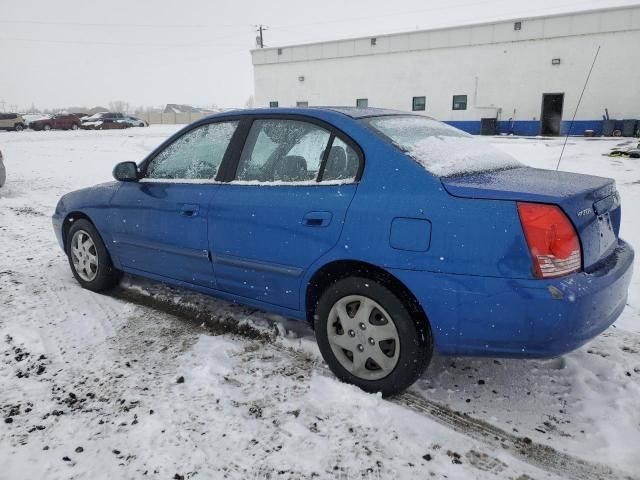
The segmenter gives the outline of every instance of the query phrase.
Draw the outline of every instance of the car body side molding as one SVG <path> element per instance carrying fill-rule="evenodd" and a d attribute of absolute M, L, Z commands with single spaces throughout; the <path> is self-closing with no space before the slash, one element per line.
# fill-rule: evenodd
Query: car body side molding
<path fill-rule="evenodd" d="M 296 267 L 278 264 L 261 262 L 232 256 L 222 255 L 215 255 L 212 260 L 216 263 L 229 265 L 244 268 L 251 270 L 266 271 L 290 276 L 294 277 L 298 277 L 302 275 L 303 269 Z"/>

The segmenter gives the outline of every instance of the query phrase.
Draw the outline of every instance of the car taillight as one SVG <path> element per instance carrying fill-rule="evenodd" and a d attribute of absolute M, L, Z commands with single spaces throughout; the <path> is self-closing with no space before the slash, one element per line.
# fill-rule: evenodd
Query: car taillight
<path fill-rule="evenodd" d="M 535 276 L 539 278 L 550 278 L 557 277 L 581 270 L 582 266 L 581 259 L 581 249 L 579 240 L 574 227 L 561 209 L 554 205 L 518 202 L 517 206 L 520 219 L 533 261 Z"/>

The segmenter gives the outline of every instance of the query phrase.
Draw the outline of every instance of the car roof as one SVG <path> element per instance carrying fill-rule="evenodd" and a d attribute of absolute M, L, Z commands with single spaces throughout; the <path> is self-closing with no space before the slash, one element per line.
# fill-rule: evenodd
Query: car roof
<path fill-rule="evenodd" d="M 295 114 L 308 115 L 313 116 L 319 112 L 338 113 L 354 119 L 359 119 L 379 116 L 402 115 L 416 115 L 415 113 L 390 109 L 367 107 L 367 108 L 343 106 L 314 106 L 310 107 L 285 107 L 245 109 L 231 110 L 221 113 L 214 114 L 209 116 L 248 115 L 263 115 L 282 114 L 280 115 Z"/>

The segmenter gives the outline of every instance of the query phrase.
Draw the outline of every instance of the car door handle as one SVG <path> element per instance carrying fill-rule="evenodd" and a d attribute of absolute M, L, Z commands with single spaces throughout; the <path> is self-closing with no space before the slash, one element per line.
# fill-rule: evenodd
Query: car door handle
<path fill-rule="evenodd" d="M 182 204 L 180 211 L 180 215 L 188 217 L 194 217 L 198 215 L 199 209 L 199 205 L 195 204 L 184 204 L 183 206 Z"/>
<path fill-rule="evenodd" d="M 303 225 L 311 227 L 323 227 L 328 226 L 332 218 L 331 212 L 323 211 L 314 211 L 306 214 L 303 218 Z"/>

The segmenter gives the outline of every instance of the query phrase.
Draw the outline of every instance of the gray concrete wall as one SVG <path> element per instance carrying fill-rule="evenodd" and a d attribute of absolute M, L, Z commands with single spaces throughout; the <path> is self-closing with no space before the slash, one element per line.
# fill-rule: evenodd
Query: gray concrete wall
<path fill-rule="evenodd" d="M 206 114 L 199 112 L 164 113 L 152 112 L 154 113 L 145 113 L 135 114 L 135 116 L 151 124 L 189 124 L 204 117 Z"/>

